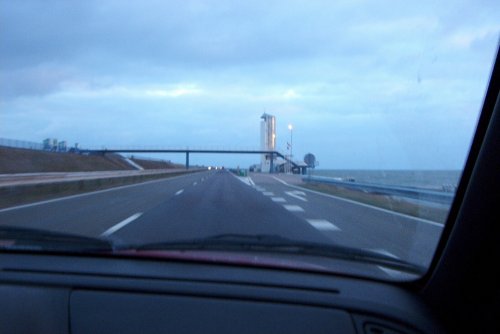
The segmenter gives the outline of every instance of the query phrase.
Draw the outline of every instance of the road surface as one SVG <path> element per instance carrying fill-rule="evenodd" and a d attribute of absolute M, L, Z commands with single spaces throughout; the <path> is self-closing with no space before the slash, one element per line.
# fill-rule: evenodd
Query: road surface
<path fill-rule="evenodd" d="M 238 177 L 226 171 L 207 171 L 161 180 L 153 181 L 0 210 L 0 224 L 43 229 L 94 237 L 108 237 L 127 243 L 146 243 L 208 237 L 219 234 L 270 234 L 298 240 L 337 244 L 372 250 L 417 264 L 428 265 L 436 246 L 442 230 L 441 224 L 403 215 L 300 188 L 286 182 L 284 176 L 264 174 L 253 174 L 249 177 Z"/>

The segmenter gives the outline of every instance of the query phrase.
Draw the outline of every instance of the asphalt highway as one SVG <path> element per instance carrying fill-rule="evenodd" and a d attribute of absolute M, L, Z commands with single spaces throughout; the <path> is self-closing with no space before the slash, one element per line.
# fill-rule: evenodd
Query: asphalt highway
<path fill-rule="evenodd" d="M 226 171 L 206 171 L 162 180 L 158 180 L 0 210 L 0 225 L 4 225 L 37 228 L 94 237 L 105 237 L 134 244 L 202 238 L 220 234 L 277 235 L 296 240 L 331 243 L 372 250 L 417 264 L 428 265 L 442 231 L 442 224 L 411 217 L 303 189 L 287 182 L 280 175 L 253 174 L 249 177 L 238 177 Z"/>

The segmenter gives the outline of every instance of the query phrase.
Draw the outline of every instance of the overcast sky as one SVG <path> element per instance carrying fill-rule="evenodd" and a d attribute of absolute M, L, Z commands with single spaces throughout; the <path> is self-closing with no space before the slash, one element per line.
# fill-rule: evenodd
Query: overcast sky
<path fill-rule="evenodd" d="M 462 169 L 474 130 L 499 40 L 500 24 L 500 1 L 454 1 L 448 4 L 438 1 L 260 1 L 122 1 L 24 1 L 0 0 L 0 137 L 41 142 L 47 136 L 78 144 L 82 147 L 145 146 L 215 148 L 259 148 L 260 117 L 264 112 L 277 116 L 277 147 L 284 152 L 291 135 L 286 126 L 293 124 L 293 154 L 299 160 L 308 152 L 315 154 L 321 168 L 392 169 Z M 258 157 L 193 155 L 191 162 L 245 167 L 259 161 Z M 173 160 L 183 161 L 183 156 L 171 156 Z"/>

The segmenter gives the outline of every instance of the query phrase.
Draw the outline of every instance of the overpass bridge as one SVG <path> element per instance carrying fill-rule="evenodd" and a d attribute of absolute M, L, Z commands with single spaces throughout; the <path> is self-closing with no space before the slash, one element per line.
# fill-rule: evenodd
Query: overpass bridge
<path fill-rule="evenodd" d="M 279 157 L 291 164 L 295 168 L 300 170 L 301 166 L 294 162 L 285 155 L 278 151 L 260 150 L 227 149 L 207 149 L 175 148 L 166 149 L 160 148 L 152 149 L 142 148 L 144 149 L 130 148 L 105 148 L 103 149 L 80 149 L 79 152 L 83 153 L 103 155 L 107 153 L 178 153 L 185 154 L 185 166 L 188 170 L 190 166 L 189 162 L 190 154 L 194 154 L 198 153 L 205 154 L 255 154 L 260 155 L 265 154 L 270 156 L 271 160 L 271 174 L 274 169 L 273 158 Z"/>

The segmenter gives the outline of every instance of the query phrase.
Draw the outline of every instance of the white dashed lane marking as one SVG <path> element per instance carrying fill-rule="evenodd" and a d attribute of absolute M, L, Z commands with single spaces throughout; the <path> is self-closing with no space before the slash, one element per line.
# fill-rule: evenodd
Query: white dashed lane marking
<path fill-rule="evenodd" d="M 266 196 L 274 196 L 274 193 L 270 192 L 263 192 L 262 194 Z"/>
<path fill-rule="evenodd" d="M 176 195 L 179 195 L 183 193 L 184 189 L 182 189 L 178 191 L 174 194 Z"/>
<path fill-rule="evenodd" d="M 141 216 L 142 215 L 142 211 L 131 216 L 117 224 L 113 226 L 101 234 L 101 237 L 106 237 L 117 231 L 135 220 Z"/>
<path fill-rule="evenodd" d="M 271 200 L 278 203 L 283 203 L 287 201 L 282 197 L 271 197 Z"/>
<path fill-rule="evenodd" d="M 295 212 L 303 212 L 304 210 L 303 208 L 297 205 L 284 205 L 284 208 L 290 211 Z"/>
<path fill-rule="evenodd" d="M 332 223 L 326 220 L 322 219 L 307 219 L 307 222 L 317 229 L 323 231 L 341 231 L 341 229 Z"/>

